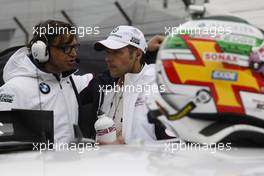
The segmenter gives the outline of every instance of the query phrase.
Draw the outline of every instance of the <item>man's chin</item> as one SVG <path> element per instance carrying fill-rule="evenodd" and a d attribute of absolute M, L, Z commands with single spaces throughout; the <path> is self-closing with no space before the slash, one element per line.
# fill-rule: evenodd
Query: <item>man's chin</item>
<path fill-rule="evenodd" d="M 73 70 L 78 69 L 79 66 L 78 63 L 74 63 L 74 64 L 69 65 L 68 70 L 69 72 L 69 70 Z"/>
<path fill-rule="evenodd" d="M 77 70 L 79 68 L 76 66 L 72 67 L 74 66 L 69 67 L 65 68 L 62 72 L 70 72 L 74 70 Z"/>
<path fill-rule="evenodd" d="M 111 77 L 116 78 L 118 78 L 122 76 L 121 74 L 115 73 L 110 72 Z"/>

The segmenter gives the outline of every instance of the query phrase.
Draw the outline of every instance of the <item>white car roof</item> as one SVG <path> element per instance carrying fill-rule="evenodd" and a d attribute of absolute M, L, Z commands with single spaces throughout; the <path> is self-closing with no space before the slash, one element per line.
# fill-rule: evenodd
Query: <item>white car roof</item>
<path fill-rule="evenodd" d="M 167 175 L 188 176 L 193 176 L 232 175 L 263 175 L 264 171 L 263 162 L 264 164 L 264 154 L 263 149 L 249 148 L 232 148 L 228 151 L 226 150 L 220 151 L 192 149 L 178 150 L 170 151 L 171 146 L 165 144 L 159 145 L 119 145 L 99 146 L 99 150 L 73 151 L 47 151 L 41 153 L 37 151 L 25 152 L 20 152 L 0 155 L 0 169 L 1 175 L 19 176 L 24 175 L 31 176 L 52 176 L 56 175 L 71 176 L 75 175 L 82 176 L 93 175 L 91 176 L 112 175 L 120 175 L 133 176 L 137 175 L 148 176 L 163 176 Z"/>

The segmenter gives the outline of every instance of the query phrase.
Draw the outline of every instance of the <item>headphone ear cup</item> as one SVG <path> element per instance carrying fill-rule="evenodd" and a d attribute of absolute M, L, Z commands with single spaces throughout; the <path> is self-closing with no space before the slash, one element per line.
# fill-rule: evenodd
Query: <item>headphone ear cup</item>
<path fill-rule="evenodd" d="M 31 47 L 31 51 L 32 55 L 35 60 L 38 60 L 39 63 L 44 63 L 48 61 L 49 59 L 49 53 L 48 51 L 47 46 L 43 41 L 37 40 L 39 41 L 34 42 Z"/>

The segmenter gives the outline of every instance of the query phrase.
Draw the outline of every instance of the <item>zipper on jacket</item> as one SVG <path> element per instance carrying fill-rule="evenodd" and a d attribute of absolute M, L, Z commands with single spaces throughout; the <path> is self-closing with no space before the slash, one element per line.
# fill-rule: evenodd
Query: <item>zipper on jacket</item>
<path fill-rule="evenodd" d="M 62 88 L 62 86 L 60 80 L 61 82 L 60 75 L 58 74 L 54 74 L 54 75 L 58 82 L 60 87 L 61 90 Z"/>
<path fill-rule="evenodd" d="M 60 89 L 62 89 L 62 86 L 60 81 L 59 80 Z"/>

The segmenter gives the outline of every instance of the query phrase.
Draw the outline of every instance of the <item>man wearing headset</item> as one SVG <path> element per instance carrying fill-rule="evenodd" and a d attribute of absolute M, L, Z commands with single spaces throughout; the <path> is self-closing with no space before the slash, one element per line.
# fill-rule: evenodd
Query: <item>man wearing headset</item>
<path fill-rule="evenodd" d="M 114 84 L 110 84 L 103 86 L 101 85 L 99 91 L 104 94 L 104 99 L 102 105 L 99 105 L 99 109 L 109 117 L 114 120 L 118 135 L 117 141 L 114 143 L 132 143 L 139 140 L 146 141 L 151 141 L 156 140 L 154 125 L 148 124 L 147 113 L 148 111 L 145 102 L 146 97 L 157 91 L 157 86 L 155 82 L 155 69 L 153 64 L 147 65 L 144 61 L 144 55 L 147 49 L 147 44 L 143 33 L 137 28 L 130 26 L 117 26 L 110 34 L 106 40 L 99 41 L 95 45 L 95 50 L 105 50 L 106 54 L 106 61 L 111 77 L 118 79 Z"/>
<path fill-rule="evenodd" d="M 76 94 L 86 87 L 93 77 L 92 74 L 88 74 L 81 76 L 74 75 L 77 64 L 77 56 L 76 52 L 78 47 L 77 37 L 69 32 L 73 28 L 70 24 L 59 21 L 49 20 L 35 26 L 36 30 L 32 39 L 27 47 L 24 47 L 15 52 L 8 61 L 4 68 L 3 77 L 5 84 L 0 89 L 0 110 L 21 109 L 44 110 L 52 110 L 54 114 L 54 138 L 55 142 L 68 143 L 74 139 L 74 133 L 73 124 L 77 124 L 78 120 L 78 103 L 76 98 Z"/>

